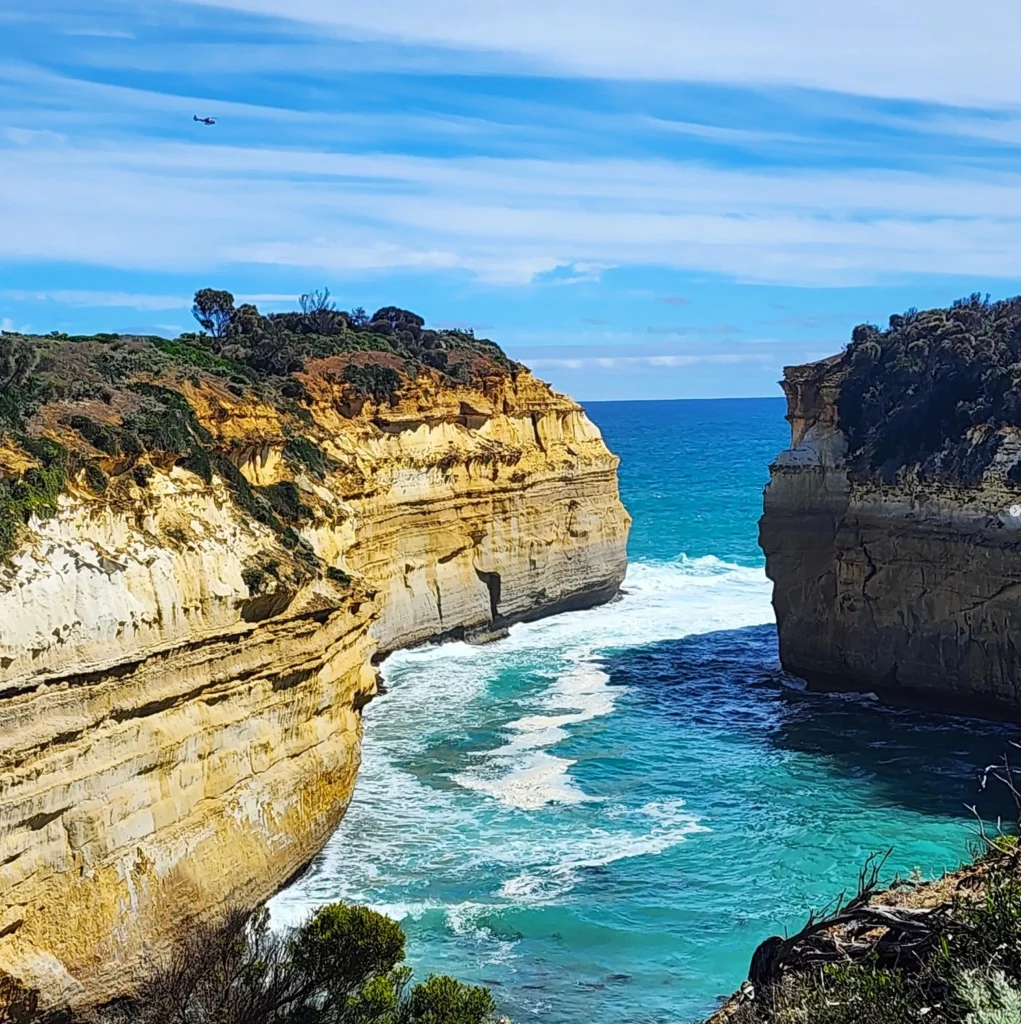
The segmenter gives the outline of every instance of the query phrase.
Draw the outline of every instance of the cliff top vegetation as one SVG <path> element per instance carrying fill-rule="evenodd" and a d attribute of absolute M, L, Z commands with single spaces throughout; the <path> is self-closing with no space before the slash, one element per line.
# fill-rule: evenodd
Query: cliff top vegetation
<path fill-rule="evenodd" d="M 887 328 L 866 324 L 856 327 L 845 353 L 831 371 L 844 374 L 838 401 L 838 422 L 848 441 L 851 473 L 858 479 L 876 478 L 892 483 L 904 467 L 917 466 L 920 479 L 944 479 L 968 485 L 977 484 L 1003 444 L 1003 428 L 1021 428 L 1021 297 L 994 302 L 975 293 L 945 309 L 911 310 L 890 317 Z M 1007 472 L 1007 482 L 1021 487 L 1021 462 Z"/>
<path fill-rule="evenodd" d="M 237 305 L 229 292 L 205 288 L 196 293 L 192 311 L 201 330 L 173 338 L 111 334 L 72 336 L 58 332 L 43 336 L 0 332 L 0 563 L 11 555 L 24 524 L 34 515 L 44 518 L 55 513 L 58 497 L 71 482 L 97 496 L 106 494 L 112 481 L 145 487 L 156 469 L 179 465 L 210 482 L 215 474 L 225 482 L 236 501 L 252 518 L 276 530 L 285 546 L 316 568 L 293 527 L 308 511 L 292 485 L 252 488 L 238 470 L 230 440 L 219 437 L 197 417 L 192 398 L 199 392 L 273 408 L 286 435 L 283 456 L 299 470 L 321 478 L 329 460 L 315 441 L 309 386 L 317 374 L 345 399 L 338 410 L 353 415 L 369 403 L 371 409 L 396 405 L 410 382 L 425 375 L 441 387 L 486 388 L 488 382 L 514 377 L 520 369 L 496 344 L 464 329 L 428 329 L 422 316 L 392 305 L 373 312 L 338 310 L 326 290 L 301 295 L 299 312 L 262 314 L 253 303 Z"/>
<path fill-rule="evenodd" d="M 518 368 L 494 342 L 476 337 L 470 329 L 428 329 L 422 316 L 394 306 L 384 307 L 370 315 L 360 308 L 350 312 L 338 310 L 325 290 L 300 296 L 301 312 L 262 314 L 254 304 L 236 305 L 232 293 L 205 288 L 196 293 L 192 312 L 202 329 L 173 338 L 112 334 L 76 336 L 56 332 L 43 336 L 0 332 L 0 430 L 21 430 L 47 402 L 97 400 L 110 405 L 113 394 L 138 380 L 157 381 L 171 388 L 186 379 L 207 376 L 221 380 L 238 396 L 250 391 L 259 399 L 273 401 L 288 410 L 307 396 L 297 377 L 313 360 L 344 356 L 343 377 L 354 391 L 378 401 L 394 399 L 403 381 L 428 368 L 452 385 L 479 383 L 488 376 L 513 374 Z"/>

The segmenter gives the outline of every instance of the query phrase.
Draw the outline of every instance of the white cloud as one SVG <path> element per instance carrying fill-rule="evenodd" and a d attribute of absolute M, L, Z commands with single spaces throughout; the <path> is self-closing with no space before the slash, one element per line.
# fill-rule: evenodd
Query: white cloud
<path fill-rule="evenodd" d="M 575 370 L 588 368 L 619 369 L 629 367 L 682 367 L 703 364 L 718 365 L 766 362 L 772 360 L 772 356 L 766 354 L 719 353 L 683 355 L 672 354 L 632 356 L 592 356 L 547 358 L 541 357 L 528 359 L 530 367 L 534 369 L 570 369 Z"/>
<path fill-rule="evenodd" d="M 526 67 L 547 73 L 598 77 L 794 85 L 866 95 L 911 98 L 956 104 L 1005 105 L 1021 103 L 1021 79 L 1015 72 L 1017 40 L 1021 34 L 1021 8 L 1012 0 L 972 0 L 965 13 L 958 0 L 861 0 L 853 5 L 814 0 L 635 0 L 625 5 L 613 0 L 491 0 L 483 6 L 476 0 L 378 0 L 370 5 L 356 0 L 199 0 L 207 5 L 309 22 L 355 40 L 390 40 L 407 45 L 450 48 L 488 55 L 496 72 Z"/>
<path fill-rule="evenodd" d="M 527 283 L 557 270 L 548 282 L 594 280 L 605 267 L 641 264 L 728 274 L 743 280 L 809 285 L 869 283 L 891 273 L 956 273 L 998 278 L 1021 278 L 1021 174 L 993 174 L 967 166 L 949 174 L 850 168 L 834 170 L 720 169 L 697 163 L 659 160 L 552 160 L 469 157 L 457 159 L 152 142 L 74 144 L 43 135 L 0 150 L 0 259 L 70 261 L 140 270 L 201 271 L 234 263 L 300 267 L 341 274 L 391 271 L 464 272 L 500 285 Z M 154 309 L 187 307 L 185 296 L 138 296 L 67 292 L 61 302 Z"/>
<path fill-rule="evenodd" d="M 55 290 L 33 291 L 8 289 L 0 291 L 0 298 L 20 302 L 50 302 L 77 307 L 118 308 L 127 308 L 152 311 L 172 309 L 190 308 L 193 300 L 179 296 L 142 294 L 79 290 Z"/>
<path fill-rule="evenodd" d="M 0 322 L 0 330 L 7 332 L 13 332 L 15 329 L 14 323 L 12 319 L 8 317 L 4 317 Z"/>
<path fill-rule="evenodd" d="M 100 27 L 75 28 L 65 29 L 63 34 L 68 36 L 79 37 L 121 39 L 131 40 L 135 38 L 133 33 L 123 30 L 102 28 Z"/>

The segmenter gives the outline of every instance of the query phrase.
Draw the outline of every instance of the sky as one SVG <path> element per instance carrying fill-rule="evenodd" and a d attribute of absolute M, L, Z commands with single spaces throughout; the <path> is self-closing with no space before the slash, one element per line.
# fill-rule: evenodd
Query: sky
<path fill-rule="evenodd" d="M 1016 72 L 1021 6 L 1008 0 L 870 0 L 584 0 L 6 0 L 0 11 L 0 321 L 4 330 L 173 333 L 191 329 L 190 297 L 199 286 L 226 288 L 265 311 L 293 309 L 299 293 L 327 286 L 341 308 L 397 305 L 417 311 L 433 326 L 471 326 L 579 400 L 777 395 L 782 367 L 839 352 L 857 322 L 884 323 L 891 312 L 940 305 L 976 291 L 1002 297 L 1021 292 L 1021 77 Z"/>

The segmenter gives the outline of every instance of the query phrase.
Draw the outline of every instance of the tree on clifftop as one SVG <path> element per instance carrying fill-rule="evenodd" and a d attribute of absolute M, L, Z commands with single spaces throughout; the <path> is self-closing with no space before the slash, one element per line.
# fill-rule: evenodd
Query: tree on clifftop
<path fill-rule="evenodd" d="M 206 288 L 196 292 L 191 312 L 202 328 L 218 340 L 224 338 L 234 314 L 234 297 L 229 291 Z"/>

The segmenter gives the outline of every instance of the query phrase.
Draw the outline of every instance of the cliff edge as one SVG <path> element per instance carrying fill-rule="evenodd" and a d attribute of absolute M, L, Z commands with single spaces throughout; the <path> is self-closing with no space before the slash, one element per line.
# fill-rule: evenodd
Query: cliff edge
<path fill-rule="evenodd" d="M 321 848 L 351 797 L 360 755 L 361 709 L 377 689 L 374 662 L 385 651 L 434 638 L 485 634 L 517 620 L 610 599 L 624 578 L 629 518 L 618 498 L 615 458 L 581 408 L 469 333 L 428 331 L 416 316 L 390 306 L 371 317 L 325 307 L 269 318 L 230 301 L 221 320 L 208 318 L 209 333 L 175 339 L 3 335 L 0 352 L 0 974 L 42 992 L 44 1004 L 100 1000 L 127 991 L 141 966 L 197 921 L 268 897 Z"/>
<path fill-rule="evenodd" d="M 975 295 L 950 307 L 891 317 L 888 329 L 858 326 L 846 351 L 822 362 L 786 369 L 783 383 L 792 433 L 791 447 L 776 458 L 765 494 L 759 535 L 773 592 L 784 669 L 820 687 L 864 690 L 929 707 L 1021 719 L 1021 506 L 1021 479 L 1021 299 L 992 303 Z"/>

